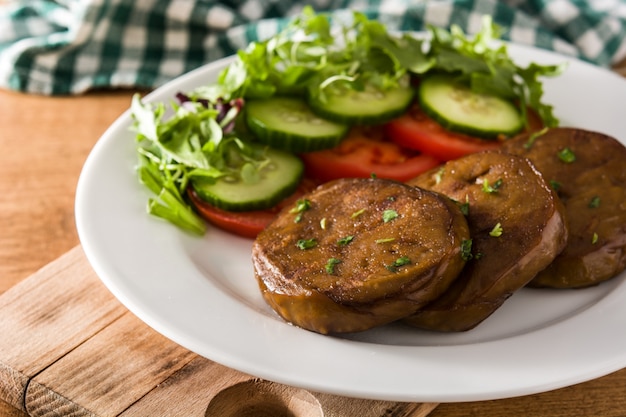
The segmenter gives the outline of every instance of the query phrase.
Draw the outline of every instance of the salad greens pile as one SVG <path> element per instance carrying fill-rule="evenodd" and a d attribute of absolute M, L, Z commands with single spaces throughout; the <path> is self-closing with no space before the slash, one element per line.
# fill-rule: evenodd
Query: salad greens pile
<path fill-rule="evenodd" d="M 248 99 L 290 94 L 315 96 L 322 101 L 330 95 L 344 94 L 346 90 L 361 91 L 368 85 L 384 90 L 406 83 L 407 78 L 437 71 L 453 73 L 477 92 L 494 94 L 517 103 L 524 117 L 527 105 L 537 111 L 546 126 L 556 126 L 558 121 L 553 114 L 551 106 L 542 102 L 543 89 L 540 78 L 560 74 L 564 66 L 547 66 L 532 64 L 525 68 L 518 67 L 508 55 L 506 45 L 496 42 L 500 35 L 499 29 L 486 15 L 481 31 L 473 37 L 466 36 L 459 27 L 453 26 L 450 31 L 430 26 L 425 37 L 408 33 L 392 34 L 380 22 L 369 20 L 363 13 L 353 12 L 351 22 L 333 22 L 329 15 L 316 13 L 308 7 L 277 35 L 265 40 L 251 43 L 246 49 L 240 51 L 230 65 L 221 72 L 216 82 L 177 96 L 179 102 L 169 105 L 144 103 L 138 95 L 133 98 L 131 108 L 137 140 L 139 180 L 157 196 L 148 202 L 148 212 L 163 218 L 192 233 L 203 234 L 206 226 L 187 201 L 186 194 L 189 182 L 194 178 L 202 177 L 205 181 L 216 181 L 226 178 L 251 184 L 261 180 L 261 170 L 270 163 L 263 148 L 237 126 L 237 118 Z"/>
<path fill-rule="evenodd" d="M 242 141 L 234 132 L 234 122 L 243 105 L 242 100 L 233 100 L 227 104 L 221 101 L 211 104 L 203 100 L 192 101 L 180 93 L 181 105 L 172 104 L 174 115 L 169 120 L 164 120 L 166 109 L 163 103 L 153 106 L 142 103 L 138 95 L 134 96 L 131 103 L 131 111 L 135 121 L 134 126 L 138 142 L 137 150 L 139 159 L 138 172 L 140 182 L 157 195 L 157 199 L 151 198 L 148 203 L 148 213 L 163 218 L 184 229 L 200 235 L 204 233 L 206 228 L 205 223 L 193 210 L 185 198 L 185 193 L 190 180 L 199 177 L 209 181 L 215 181 L 220 178 L 231 177 L 251 183 L 259 180 L 259 172 L 261 167 L 271 162 L 265 155 L 265 150 L 260 146 Z"/>

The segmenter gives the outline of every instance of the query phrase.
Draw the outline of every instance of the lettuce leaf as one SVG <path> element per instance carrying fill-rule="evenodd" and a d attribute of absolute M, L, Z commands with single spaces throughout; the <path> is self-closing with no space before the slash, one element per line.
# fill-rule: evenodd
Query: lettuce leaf
<path fill-rule="evenodd" d="M 131 101 L 131 113 L 134 120 L 133 129 L 136 133 L 137 151 L 139 160 L 137 170 L 139 179 L 156 197 L 149 200 L 147 209 L 149 213 L 169 221 L 185 230 L 200 235 L 205 232 L 206 227 L 203 221 L 194 211 L 185 197 L 187 187 L 192 179 L 197 178 L 211 182 L 226 177 L 252 183 L 259 180 L 259 170 L 269 163 L 263 148 L 244 142 L 234 134 L 233 124 L 243 105 L 242 100 L 234 100 L 228 103 L 221 101 L 213 104 L 203 99 L 199 100 L 183 95 L 179 95 L 180 104 L 172 104 L 171 109 L 166 109 L 164 104 L 151 105 L 143 102 L 137 93 Z M 172 114 L 167 120 L 165 116 L 170 110 Z"/>
<path fill-rule="evenodd" d="M 221 73 L 216 85 L 199 89 L 200 95 L 231 99 L 236 97 L 263 98 L 278 94 L 310 94 L 323 100 L 326 94 L 340 94 L 347 89 L 362 90 L 366 84 L 382 89 L 395 87 L 407 73 L 422 77 L 431 72 L 448 72 L 456 75 L 476 92 L 496 95 L 517 103 L 524 117 L 527 105 L 536 110 L 547 126 L 556 126 L 559 122 L 553 113 L 552 106 L 542 102 L 543 95 L 542 78 L 556 76 L 564 70 L 564 65 L 541 65 L 534 63 L 525 68 L 518 66 L 509 56 L 506 44 L 499 42 L 500 28 L 493 23 L 490 16 L 484 16 L 481 30 L 474 36 L 467 35 L 456 25 L 448 30 L 429 25 L 426 36 L 409 33 L 393 35 L 379 22 L 370 20 L 362 13 L 354 12 L 351 22 L 333 26 L 330 15 L 316 13 L 308 6 L 285 29 L 267 40 L 251 43 L 247 49 L 239 52 L 235 61 Z"/>

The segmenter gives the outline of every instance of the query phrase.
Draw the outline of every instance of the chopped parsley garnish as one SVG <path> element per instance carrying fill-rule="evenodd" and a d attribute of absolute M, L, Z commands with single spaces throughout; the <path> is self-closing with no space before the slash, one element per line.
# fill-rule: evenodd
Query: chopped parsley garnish
<path fill-rule="evenodd" d="M 594 232 L 592 238 L 592 244 L 596 244 L 598 240 L 598 234 Z"/>
<path fill-rule="evenodd" d="M 325 270 L 328 274 L 332 274 L 331 275 L 335 273 L 335 266 L 342 262 L 340 260 L 336 258 L 329 258 L 325 266 Z"/>
<path fill-rule="evenodd" d="M 297 214 L 294 220 L 297 223 L 301 221 L 302 217 L 302 213 L 310 208 L 310 201 L 306 199 L 300 199 L 296 201 L 295 205 L 290 211 L 290 213 L 294 213 Z"/>
<path fill-rule="evenodd" d="M 309 209 L 310 207 L 310 201 L 306 199 L 300 199 L 296 201 L 295 206 L 290 211 L 290 213 L 300 213 L 305 211 Z"/>
<path fill-rule="evenodd" d="M 354 238 L 355 237 L 351 235 L 349 236 L 348 236 L 341 238 L 337 241 L 337 245 L 341 246 L 345 246 L 349 244 Z"/>
<path fill-rule="evenodd" d="M 466 200 L 464 203 L 456 202 L 460 210 L 464 216 L 468 216 L 469 214 L 469 210 L 470 206 L 469 201 L 469 197 L 470 196 L 466 195 Z"/>
<path fill-rule="evenodd" d="M 471 260 L 473 256 L 472 253 L 472 239 L 466 239 L 468 240 L 463 240 L 461 244 L 461 256 L 463 260 L 467 261 Z"/>
<path fill-rule="evenodd" d="M 562 184 L 558 181 L 554 180 L 550 180 L 549 183 L 551 187 L 554 191 L 559 191 L 562 186 Z"/>
<path fill-rule="evenodd" d="M 558 159 L 565 163 L 572 163 L 576 160 L 576 156 L 572 150 L 566 147 L 562 149 L 562 150 L 558 152 Z"/>
<path fill-rule="evenodd" d="M 495 237 L 499 237 L 502 235 L 503 231 L 501 224 L 502 223 L 497 223 L 489 233 L 490 236 Z"/>
<path fill-rule="evenodd" d="M 375 240 L 376 245 L 377 244 L 386 243 L 395 241 L 395 238 L 382 238 L 380 239 Z"/>
<path fill-rule="evenodd" d="M 523 147 L 528 150 L 532 147 L 537 139 L 548 131 L 548 127 L 545 127 L 539 131 L 532 133 Z"/>
<path fill-rule="evenodd" d="M 313 238 L 314 239 L 301 239 L 296 242 L 297 247 L 302 250 L 305 250 L 313 248 L 317 246 L 317 240 Z"/>
<path fill-rule="evenodd" d="M 402 256 L 394 261 L 392 264 L 384 266 L 388 269 L 388 270 L 392 272 L 396 272 L 399 267 L 407 265 L 411 263 L 410 259 L 406 256 Z"/>
<path fill-rule="evenodd" d="M 486 177 L 483 181 L 482 186 L 482 191 L 486 193 L 496 193 L 501 186 L 502 186 L 503 180 L 501 179 L 496 180 L 496 182 L 492 185 L 491 186 L 487 178 Z"/>
<path fill-rule="evenodd" d="M 445 167 L 443 166 L 439 168 L 435 174 L 434 179 L 435 177 L 435 184 L 439 184 L 441 181 L 445 172 Z"/>
<path fill-rule="evenodd" d="M 358 210 L 352 213 L 351 218 L 355 218 L 359 216 L 365 212 L 365 209 L 362 209 Z"/>
<path fill-rule="evenodd" d="M 387 223 L 395 219 L 399 216 L 397 212 L 397 211 L 390 209 L 386 210 L 384 210 L 383 215 L 383 222 L 386 223 Z"/>
<path fill-rule="evenodd" d="M 598 196 L 594 196 L 590 201 L 588 205 L 589 208 L 598 208 L 600 205 L 600 197 Z"/>

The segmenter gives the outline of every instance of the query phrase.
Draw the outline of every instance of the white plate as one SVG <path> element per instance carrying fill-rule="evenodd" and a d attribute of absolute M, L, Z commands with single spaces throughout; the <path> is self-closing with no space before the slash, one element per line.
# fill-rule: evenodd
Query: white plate
<path fill-rule="evenodd" d="M 129 132 L 130 115 L 127 111 L 107 130 L 88 157 L 78 184 L 76 203 L 77 228 L 85 253 L 102 281 L 125 306 L 154 329 L 193 352 L 227 366 L 275 382 L 347 396 L 386 400 L 447 402 L 496 399 L 547 391 L 601 376 L 626 366 L 626 273 L 598 287 L 577 291 L 521 290 L 478 328 L 462 334 L 434 334 L 391 325 L 345 338 L 322 336 L 285 323 L 263 302 L 254 279 L 250 258 L 251 241 L 210 228 L 204 238 L 191 237 L 166 223 L 145 214 L 148 193 L 138 184 L 134 171 L 135 155 L 133 134 Z M 626 81 L 608 71 L 572 59 L 565 75 L 545 81 L 545 99 L 554 104 L 562 124 L 602 131 L 626 143 Z M 168 102 L 177 91 L 187 91 L 213 80 L 227 61 L 216 62 L 185 75 L 150 94 L 149 101 Z M 519 62 L 561 63 L 568 58 L 532 48 L 510 45 L 510 53 Z"/>

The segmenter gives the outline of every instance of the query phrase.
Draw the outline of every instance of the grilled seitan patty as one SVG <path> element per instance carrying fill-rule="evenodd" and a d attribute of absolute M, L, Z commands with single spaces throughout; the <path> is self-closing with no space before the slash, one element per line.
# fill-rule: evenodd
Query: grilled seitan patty
<path fill-rule="evenodd" d="M 254 270 L 264 299 L 285 320 L 303 328 L 324 334 L 361 331 L 400 319 L 413 313 L 447 289 L 464 265 L 461 246 L 470 238 L 467 223 L 458 206 L 446 197 L 397 182 L 380 179 L 341 179 L 322 185 L 292 207 L 286 208 L 254 241 L 252 255 Z"/>
<path fill-rule="evenodd" d="M 554 186 L 565 207 L 569 233 L 568 245 L 548 268 L 538 274 L 529 285 L 538 287 L 579 288 L 594 285 L 614 277 L 626 268 L 626 147 L 613 138 L 600 133 L 574 128 L 552 128 L 539 135 L 527 135 L 505 142 L 503 151 L 525 156 L 531 160 L 547 181 Z"/>
<path fill-rule="evenodd" d="M 470 155 L 448 162 L 440 168 L 428 171 L 408 183 L 447 195 L 464 206 L 472 240 L 472 256 L 458 277 L 442 296 L 405 320 L 409 324 L 425 329 L 441 331 L 464 331 L 475 327 L 502 305 L 515 291 L 524 286 L 540 271 L 548 266 L 565 245 L 567 233 L 562 206 L 557 196 L 541 175 L 526 158 L 494 151 L 489 151 Z"/>

